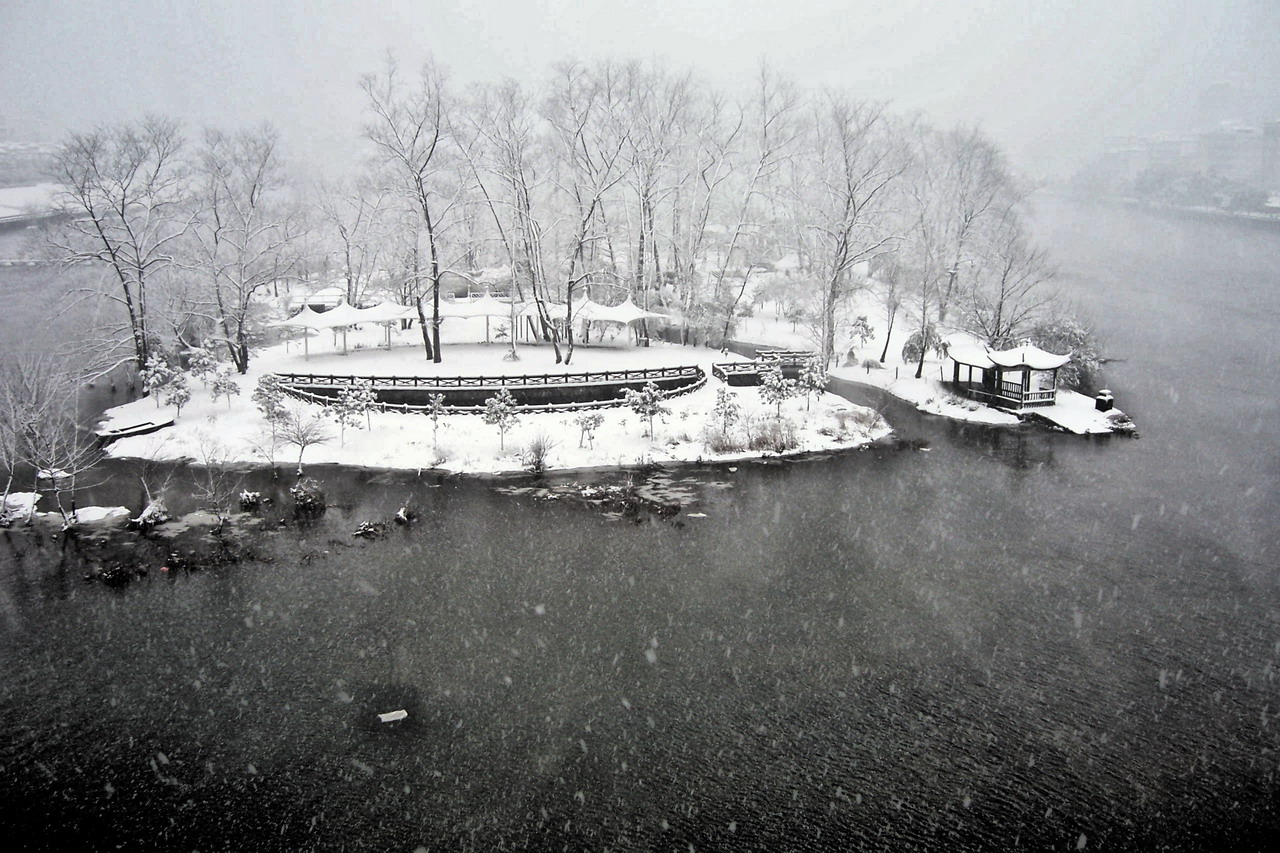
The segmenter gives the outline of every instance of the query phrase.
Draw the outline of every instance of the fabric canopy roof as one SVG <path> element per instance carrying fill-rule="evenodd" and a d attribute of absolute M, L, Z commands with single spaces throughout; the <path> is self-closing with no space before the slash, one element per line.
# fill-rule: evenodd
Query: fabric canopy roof
<path fill-rule="evenodd" d="M 295 316 L 269 324 L 275 327 L 287 327 L 317 329 L 328 328 L 328 323 L 323 319 L 326 315 L 315 311 L 308 306 L 305 307 Z"/>
<path fill-rule="evenodd" d="M 441 316 L 464 317 L 480 317 L 484 316 L 509 317 L 512 310 L 512 304 L 495 298 L 487 292 L 478 299 L 441 302 Z"/>
<path fill-rule="evenodd" d="M 416 309 L 412 306 L 404 306 L 393 302 L 385 301 L 371 307 L 357 310 L 360 317 L 359 322 L 387 323 L 416 316 Z"/>
<path fill-rule="evenodd" d="M 416 316 L 415 309 L 409 306 L 403 306 L 388 302 L 384 302 L 367 309 L 357 309 L 344 302 L 330 310 L 322 313 L 315 311 L 308 306 L 293 317 L 271 324 L 277 327 L 291 327 L 317 329 L 346 327 L 366 322 L 381 323 L 392 322 L 402 318 Z"/>
<path fill-rule="evenodd" d="M 584 316 L 592 321 L 607 321 L 628 324 L 645 319 L 669 319 L 669 315 L 648 311 L 639 307 L 629 297 L 618 306 L 606 307 L 591 302 L 590 313 Z"/>
<path fill-rule="evenodd" d="M 605 306 L 586 298 L 574 305 L 573 314 L 575 319 L 621 323 L 625 325 L 644 319 L 670 319 L 669 315 L 645 310 L 639 307 L 629 297 L 618 306 Z M 568 313 L 567 306 L 562 303 L 546 303 L 545 308 L 548 316 L 553 319 L 565 319 Z M 532 302 L 520 309 L 520 314 L 532 316 L 537 314 L 537 304 Z"/>

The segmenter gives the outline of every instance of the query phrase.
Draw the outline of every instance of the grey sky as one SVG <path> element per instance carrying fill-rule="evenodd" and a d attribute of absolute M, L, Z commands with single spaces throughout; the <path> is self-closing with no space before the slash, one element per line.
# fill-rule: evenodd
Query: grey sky
<path fill-rule="evenodd" d="M 965 2 L 821 0 L 614 0 L 600 4 L 583 0 L 362 2 L 97 0 L 0 0 L 0 111 L 12 136 L 53 138 L 70 129 L 149 111 L 175 114 L 193 123 L 246 124 L 270 118 L 283 130 L 292 153 L 334 169 L 355 151 L 361 119 L 359 75 L 379 68 L 387 49 L 413 67 L 431 50 L 459 82 L 501 78 L 539 79 L 558 59 L 607 57 L 660 59 L 723 86 L 743 86 L 762 56 L 806 85 L 844 86 L 861 96 L 891 100 L 899 111 L 923 110 L 938 124 L 977 121 L 1008 148 L 1020 165 L 1035 170 L 1061 170 L 1101 135 L 1189 127 L 1209 118 L 1235 117 L 1250 122 L 1280 115 L 1280 5 L 1278 0 L 980 0 Z"/>

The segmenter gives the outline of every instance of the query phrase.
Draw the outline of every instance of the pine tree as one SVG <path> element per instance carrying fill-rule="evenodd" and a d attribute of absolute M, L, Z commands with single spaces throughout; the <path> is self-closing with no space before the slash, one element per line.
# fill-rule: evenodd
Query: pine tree
<path fill-rule="evenodd" d="M 166 405 L 174 405 L 177 409 L 177 413 L 180 417 L 181 409 L 191 398 L 191 393 L 185 374 L 179 373 L 172 376 L 163 387 L 164 401 Z"/>
<path fill-rule="evenodd" d="M 651 381 L 646 384 L 642 390 L 638 391 L 627 389 L 625 393 L 626 404 L 641 417 L 647 420 L 649 429 L 648 435 L 651 439 L 654 434 L 654 417 L 660 415 L 667 414 L 671 411 L 660 404 L 666 395 Z"/>
<path fill-rule="evenodd" d="M 594 444 L 594 432 L 603 422 L 604 418 L 602 414 L 598 413 L 584 413 L 579 415 L 574 419 L 574 423 L 580 428 L 579 448 L 583 447 L 584 438 L 588 443 L 593 450 Z"/>
<path fill-rule="evenodd" d="M 508 389 L 502 387 L 496 395 L 485 400 L 486 410 L 483 417 L 486 424 L 497 426 L 500 433 L 500 448 L 505 452 L 505 432 L 518 421 L 515 411 L 515 399 Z"/>
<path fill-rule="evenodd" d="M 230 409 L 232 396 L 238 396 L 241 392 L 233 371 L 229 366 L 216 372 L 210 385 L 211 394 L 215 402 L 219 396 L 225 396 Z"/>
<path fill-rule="evenodd" d="M 155 397 L 158 409 L 161 403 L 160 396 L 164 387 L 174 375 L 172 368 L 158 355 L 151 354 L 139 374 L 142 381 L 144 392 Z"/>
<path fill-rule="evenodd" d="M 775 365 L 760 371 L 760 394 L 764 401 L 776 405 L 776 417 L 781 420 L 781 405 L 786 400 L 796 395 L 799 391 L 796 381 L 784 378 L 780 367 Z"/>
<path fill-rule="evenodd" d="M 433 428 L 433 446 L 438 446 L 438 426 L 440 417 L 445 413 L 444 395 L 439 393 L 429 396 L 427 405 L 424 408 L 424 413 L 432 420 Z"/>
<path fill-rule="evenodd" d="M 735 395 L 727 388 L 722 387 L 717 390 L 717 399 L 712 411 L 713 416 L 720 420 L 723 434 L 727 436 L 730 428 L 738 419 L 741 411 Z"/>
<path fill-rule="evenodd" d="M 798 388 L 805 395 L 807 412 L 809 410 L 810 396 L 814 394 L 819 395 L 825 391 L 828 380 L 828 375 L 825 366 L 819 358 L 815 356 L 807 361 L 803 366 L 799 375 Z"/>

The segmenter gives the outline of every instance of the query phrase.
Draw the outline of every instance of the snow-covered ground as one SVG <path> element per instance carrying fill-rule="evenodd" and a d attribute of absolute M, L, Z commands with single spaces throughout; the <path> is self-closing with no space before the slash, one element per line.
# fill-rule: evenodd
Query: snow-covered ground
<path fill-rule="evenodd" d="M 878 361 L 884 348 L 886 323 L 882 307 L 874 290 L 858 295 L 848 313 L 850 317 L 865 316 L 875 335 L 867 344 L 857 346 L 855 364 L 843 364 L 828 371 L 832 376 L 881 388 L 925 412 L 963 421 L 1008 426 L 1022 423 L 1017 416 L 956 395 L 942 383 L 950 367 L 932 353 L 926 356 L 920 379 L 915 379 L 916 363 L 903 363 L 901 350 L 916 326 L 902 311 L 896 319 L 883 366 Z M 740 321 L 735 337 L 739 340 L 779 347 L 806 349 L 816 349 L 815 339 L 804 328 L 785 319 L 772 303 L 766 303 L 754 316 Z M 1113 432 L 1113 424 L 1105 414 L 1096 412 L 1093 398 L 1060 388 L 1051 419 L 1073 432 L 1088 433 Z M 954 344 L 977 342 L 970 336 L 944 329 L 945 339 Z M 863 367 L 869 358 L 877 367 Z M 847 351 L 849 344 L 846 340 L 843 349 Z"/>
<path fill-rule="evenodd" d="M 36 509 L 42 497 L 38 492 L 16 492 L 8 495 L 0 508 L 0 522 L 14 523 L 31 518 L 48 518 L 62 521 L 62 515 L 56 510 L 41 512 Z M 105 507 L 91 506 L 78 508 L 75 512 L 68 514 L 67 523 L 71 525 L 79 525 L 127 519 L 131 514 L 126 507 Z"/>
<path fill-rule="evenodd" d="M 605 418 L 589 445 L 582 448 L 575 414 L 522 414 L 502 441 L 498 430 L 473 414 L 441 417 L 436 438 L 429 418 L 416 414 L 372 413 L 370 429 L 348 427 L 342 437 L 336 423 L 328 424 L 329 439 L 304 451 L 303 465 L 329 463 L 407 469 L 435 469 L 458 473 L 497 473 L 524 469 L 524 451 L 533 439 L 544 435 L 553 445 L 546 461 L 549 469 L 627 466 L 652 462 L 733 460 L 771 454 L 756 452 L 717 454 L 707 448 L 703 433 L 712 423 L 718 388 L 728 387 L 710 375 L 711 362 L 737 359 L 712 349 L 663 344 L 637 348 L 624 333 L 599 345 L 577 346 L 570 367 L 556 366 L 550 345 L 519 345 L 520 362 L 506 362 L 507 343 L 484 344 L 484 320 L 450 319 L 442 327 L 444 362 L 437 365 L 425 359 L 418 329 L 392 332 L 392 349 L 386 350 L 383 327 L 371 326 L 347 334 L 347 355 L 342 355 L 342 337 L 326 330 L 310 336 L 307 357 L 298 339 L 256 352 L 249 373 L 238 378 L 240 395 L 216 400 L 195 381 L 191 400 L 179 414 L 148 397 L 107 411 L 104 426 L 111 428 L 177 415 L 176 425 L 157 433 L 117 440 L 107 448 L 111 456 L 190 460 L 220 464 L 263 463 L 271 429 L 250 400 L 259 378 L 267 372 L 337 373 L 358 375 L 489 375 L 591 371 L 698 364 L 709 376 L 702 389 L 666 400 L 670 413 L 660 417 L 651 439 L 641 418 L 625 406 L 597 410 Z M 802 396 L 783 403 L 782 413 L 794 426 L 799 443 L 792 453 L 858 447 L 890 433 L 890 428 L 871 411 L 831 394 L 823 394 L 808 405 Z M 764 403 L 757 387 L 730 388 L 743 413 L 736 432 L 761 431 L 775 407 Z M 296 465 L 298 448 L 280 445 L 274 454 L 277 465 Z"/>
<path fill-rule="evenodd" d="M 36 212 L 42 213 L 52 209 L 54 197 L 59 185 L 49 183 L 28 186 L 0 188 L 0 219 Z"/>

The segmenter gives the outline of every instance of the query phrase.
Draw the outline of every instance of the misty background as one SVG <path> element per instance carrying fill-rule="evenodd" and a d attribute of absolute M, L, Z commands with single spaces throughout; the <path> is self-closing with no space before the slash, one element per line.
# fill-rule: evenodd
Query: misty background
<path fill-rule="evenodd" d="M 363 147 L 364 102 L 357 80 L 380 69 L 389 50 L 408 69 L 432 53 L 458 84 L 502 79 L 543 80 L 558 60 L 654 58 L 729 90 L 743 89 L 763 58 L 804 86 L 844 88 L 857 97 L 889 101 L 895 113 L 923 112 L 938 126 L 975 122 L 1007 150 L 1016 167 L 1040 179 L 1063 178 L 1122 135 L 1203 130 L 1228 120 L 1255 126 L 1280 116 L 1280 4 L 1272 0 L 1084 0 L 1035 3 L 1001 0 L 967 3 L 810 1 L 790 3 L 726 0 L 620 0 L 594 4 L 563 0 L 471 0 L 345 3 L 286 0 L 268 8 L 237 0 L 98 2 L 75 0 L 57 3 L 0 3 L 0 139 L 53 143 L 68 131 L 160 112 L 193 124 L 253 125 L 267 119 L 278 126 L 293 160 L 327 176 L 354 170 Z"/>

